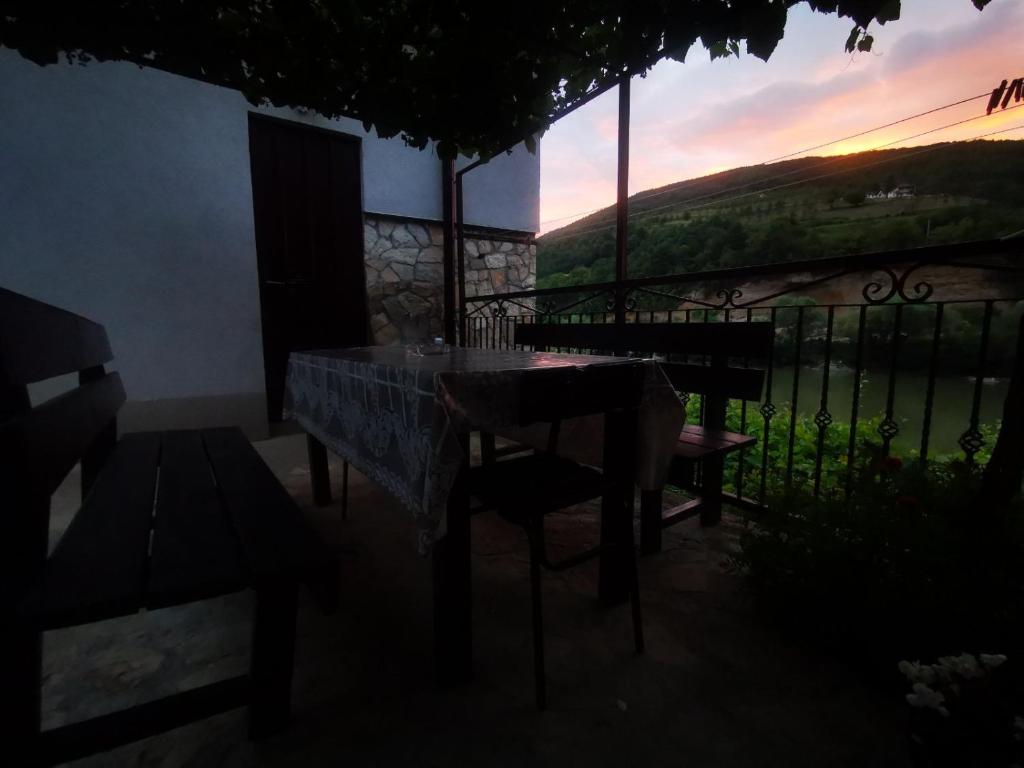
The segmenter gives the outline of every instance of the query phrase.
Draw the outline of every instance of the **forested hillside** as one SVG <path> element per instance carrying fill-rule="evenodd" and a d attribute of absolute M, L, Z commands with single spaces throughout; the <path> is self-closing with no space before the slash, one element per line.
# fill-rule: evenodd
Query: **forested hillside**
<path fill-rule="evenodd" d="M 894 249 L 1001 236 L 1024 229 L 1024 141 L 972 141 L 860 153 L 829 158 L 813 157 L 731 170 L 638 193 L 630 198 L 629 269 L 631 277 L 658 275 Z M 614 207 L 610 207 L 538 239 L 538 286 L 544 287 L 606 281 L 614 278 Z M 877 199 L 870 196 L 900 188 L 913 196 Z"/>

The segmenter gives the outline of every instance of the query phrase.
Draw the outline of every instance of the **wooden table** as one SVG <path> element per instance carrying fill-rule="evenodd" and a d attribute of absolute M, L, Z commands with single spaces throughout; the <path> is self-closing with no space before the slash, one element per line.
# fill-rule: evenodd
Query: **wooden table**
<path fill-rule="evenodd" d="M 401 501 L 414 515 L 418 526 L 420 551 L 433 557 L 435 663 L 441 680 L 450 683 L 468 680 L 472 673 L 470 519 L 467 480 L 470 431 L 496 431 L 518 423 L 518 394 L 522 377 L 537 369 L 566 369 L 641 363 L 623 358 L 502 350 L 455 348 L 441 355 L 413 356 L 401 347 L 367 347 L 294 353 L 290 357 L 286 391 L 286 409 L 309 434 L 312 482 L 322 488 L 328 471 L 325 448 L 329 448 Z M 612 544 L 631 534 L 634 462 L 631 425 L 611 426 L 604 437 L 617 447 L 610 452 L 617 466 L 604 467 L 624 479 L 622 492 L 609 495 L 602 504 L 601 536 L 604 543 Z M 628 571 L 618 548 L 609 547 L 601 562 L 600 595 L 610 603 L 628 598 Z"/>

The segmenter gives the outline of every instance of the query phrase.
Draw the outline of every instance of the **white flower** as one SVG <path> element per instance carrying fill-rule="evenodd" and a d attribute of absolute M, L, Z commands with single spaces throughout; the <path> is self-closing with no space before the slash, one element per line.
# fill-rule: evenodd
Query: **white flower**
<path fill-rule="evenodd" d="M 411 45 L 407 44 L 402 44 L 402 51 L 410 56 L 411 59 L 413 59 L 417 56 L 418 52 L 416 48 Z"/>
<path fill-rule="evenodd" d="M 923 683 L 929 685 L 933 684 L 936 678 L 935 671 L 931 665 L 924 665 L 917 661 L 913 662 L 905 661 L 901 661 L 898 666 L 899 671 L 912 683 Z"/>
<path fill-rule="evenodd" d="M 922 683 L 915 683 L 913 686 L 913 693 L 907 694 L 906 699 L 910 705 L 916 707 L 934 709 L 940 714 L 945 717 L 949 716 L 949 710 L 944 706 L 945 700 L 945 696 L 940 692 L 934 690 L 928 686 Z"/>
<path fill-rule="evenodd" d="M 1007 658 L 1004 654 L 985 654 L 983 653 L 978 655 L 982 665 L 990 669 L 994 669 L 1006 662 Z"/>
<path fill-rule="evenodd" d="M 964 653 L 956 657 L 948 656 L 939 658 L 939 666 L 944 669 L 954 673 L 964 679 L 971 679 L 983 677 L 986 673 L 980 667 L 976 658 L 972 654 Z"/>

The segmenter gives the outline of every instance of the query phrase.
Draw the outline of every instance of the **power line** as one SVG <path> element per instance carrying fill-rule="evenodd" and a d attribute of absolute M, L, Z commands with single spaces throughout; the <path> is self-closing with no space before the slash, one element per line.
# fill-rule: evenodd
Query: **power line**
<path fill-rule="evenodd" d="M 609 206 L 601 206 L 603 207 L 573 213 L 563 216 L 539 222 L 541 226 L 568 219 L 582 217 L 603 210 Z"/>
<path fill-rule="evenodd" d="M 865 135 L 915 119 L 982 98 L 990 96 L 990 91 L 981 94 L 963 99 L 943 106 L 938 107 L 904 118 L 839 139 L 810 147 L 765 161 L 765 164 L 777 162 L 801 154 Z"/>
<path fill-rule="evenodd" d="M 637 212 L 630 216 L 630 220 L 640 219 L 667 209 L 675 209 L 680 213 L 713 205 L 729 203 L 756 194 L 760 194 L 832 176 L 873 167 L 880 164 L 920 154 L 922 152 L 914 152 L 868 164 L 840 170 L 832 173 L 801 179 L 784 184 L 760 189 L 728 198 L 715 200 L 695 206 L 679 207 L 687 204 L 758 184 L 784 178 L 798 172 L 811 171 L 840 162 L 844 157 L 835 158 L 804 168 L 708 194 Z M 876 151 L 892 145 L 989 116 L 979 115 L 886 143 L 863 152 Z M 554 237 L 555 241 L 613 228 L 614 222 Z M 1001 130 L 973 137 L 964 141 L 971 141 L 1006 132 Z M 999 114 L 1024 107 L 1022 104 L 1003 111 Z M 944 144 L 930 147 L 926 151 L 940 149 Z"/>
<path fill-rule="evenodd" d="M 884 158 L 876 162 L 849 169 L 844 169 L 805 179 L 801 179 L 764 190 L 759 190 L 731 198 L 725 201 L 715 201 L 684 209 L 685 210 L 694 210 L 721 202 L 729 202 L 763 192 L 772 191 L 842 174 L 855 170 L 860 170 L 929 152 L 948 147 L 950 143 L 944 143 L 939 145 L 931 145 L 916 151 L 904 154 L 897 157 Z M 1024 123 L 1007 129 L 1002 129 L 973 137 L 965 141 L 973 141 L 1008 132 L 1024 129 Z"/>
<path fill-rule="evenodd" d="M 990 92 L 986 92 L 937 107 L 850 135 L 796 151 L 754 164 L 751 168 L 770 164 L 875 132 L 982 98 L 990 96 Z M 687 182 L 678 183 L 661 190 L 653 191 L 648 194 L 641 192 L 634 196 L 633 201 L 645 200 L 679 191 L 698 184 L 707 182 L 707 176 Z M 604 210 L 607 206 L 574 213 L 540 222 L 541 226 L 570 218 L 583 217 Z"/>
<path fill-rule="evenodd" d="M 676 207 L 679 203 L 687 203 L 719 196 L 728 192 L 735 191 L 766 182 L 787 177 L 810 170 L 836 164 L 845 160 L 844 155 L 820 162 L 809 167 L 800 168 L 775 176 L 750 182 L 703 195 L 649 209 L 638 211 L 637 216 L 646 215 L 658 211 Z M 988 114 L 978 115 L 884 143 L 864 152 L 878 151 L 894 145 L 908 141 L 943 130 L 988 117 Z M 1004 111 L 1018 108 L 1024 105 L 1018 105 Z"/>

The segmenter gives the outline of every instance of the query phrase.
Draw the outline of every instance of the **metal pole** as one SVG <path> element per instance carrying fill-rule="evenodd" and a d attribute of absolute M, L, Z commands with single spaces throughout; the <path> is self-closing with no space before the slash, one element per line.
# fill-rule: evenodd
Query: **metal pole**
<path fill-rule="evenodd" d="M 616 208 L 616 240 L 615 263 L 616 282 L 621 283 L 628 279 L 627 246 L 628 205 L 629 148 L 630 94 L 630 80 L 628 74 L 619 83 L 618 124 L 617 193 Z M 620 284 L 615 293 L 615 323 L 625 324 L 625 293 Z"/>
<path fill-rule="evenodd" d="M 443 315 L 444 338 L 446 343 L 453 345 L 456 341 L 455 335 L 456 329 L 455 318 L 456 310 L 455 287 L 456 272 L 455 265 L 456 238 L 455 215 L 455 158 L 442 158 L 442 215 L 444 300 Z"/>
<path fill-rule="evenodd" d="M 467 346 L 466 340 L 467 335 L 466 298 L 465 267 L 464 218 L 463 195 L 463 178 L 461 174 L 455 174 L 455 217 L 457 270 L 459 333 L 458 340 L 459 346 Z"/>

